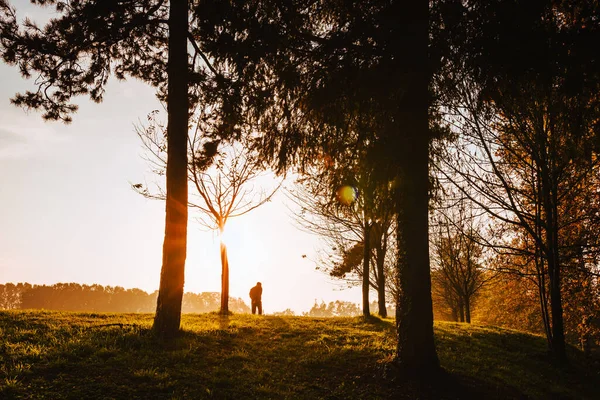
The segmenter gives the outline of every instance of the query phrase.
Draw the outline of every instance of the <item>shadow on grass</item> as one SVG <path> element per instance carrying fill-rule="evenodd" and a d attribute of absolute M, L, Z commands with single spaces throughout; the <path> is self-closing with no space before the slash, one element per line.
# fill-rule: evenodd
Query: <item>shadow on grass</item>
<path fill-rule="evenodd" d="M 388 331 L 395 332 L 395 325 L 394 320 L 388 319 L 384 319 L 376 315 L 370 315 L 368 316 L 359 316 L 354 318 L 354 321 L 360 324 L 366 324 L 371 325 L 373 329 L 380 330 L 384 330 Z"/>
<path fill-rule="evenodd" d="M 181 398 L 257 399 L 268 398 L 317 399 L 370 399 L 374 398 L 421 399 L 508 399 L 561 397 L 574 398 L 570 393 L 546 391 L 544 385 L 557 374 L 551 367 L 539 368 L 542 361 L 536 360 L 540 346 L 538 338 L 515 333 L 512 340 L 500 330 L 476 328 L 460 325 L 436 325 L 436 339 L 442 364 L 446 371 L 417 380 L 398 373 L 392 361 L 395 344 L 394 321 L 377 318 L 315 319 L 299 317 L 192 315 L 182 317 L 184 329 L 174 341 L 165 342 L 154 337 L 146 316 L 133 316 L 124 323 L 117 316 L 90 321 L 89 316 L 72 314 L 70 325 L 66 315 L 44 316 L 28 325 L 23 318 L 7 319 L 0 315 L 1 328 L 8 332 L 3 360 L 10 367 L 0 379 L 0 397 L 72 399 L 115 398 L 148 399 Z M 540 386 L 540 392 L 524 392 L 525 384 Z M 34 357 L 29 353 L 31 344 L 44 348 Z M 593 392 L 581 390 L 582 398 L 593 398 Z M 11 385 L 2 386 L 1 378 L 12 378 Z M 541 373 L 543 377 L 535 381 L 534 376 Z M 31 336 L 34 328 L 38 335 Z"/>
<path fill-rule="evenodd" d="M 468 386 L 477 387 L 480 380 L 484 380 L 493 386 L 500 388 L 511 388 L 510 392 L 524 391 L 523 396 L 531 398 L 570 398 L 574 399 L 587 398 L 591 399 L 600 398 L 600 392 L 593 382 L 598 378 L 593 376 L 595 368 L 591 368 L 580 352 L 573 348 L 569 350 L 570 366 L 557 366 L 547 348 L 545 338 L 520 332 L 501 329 L 496 327 L 470 326 L 466 324 L 443 323 L 436 325 L 436 345 L 442 365 L 448 368 L 449 373 L 458 377 L 461 382 L 465 382 Z"/>
<path fill-rule="evenodd" d="M 381 383 L 382 377 L 374 378 L 375 366 L 385 353 L 361 342 L 365 334 L 362 330 L 345 334 L 332 328 L 328 321 L 311 328 L 313 322 L 300 320 L 290 322 L 280 317 L 246 318 L 226 318 L 199 316 L 203 324 L 194 329 L 184 330 L 172 343 L 156 339 L 149 327 L 132 324 L 104 324 L 83 329 L 76 326 L 55 338 L 51 329 L 47 335 L 38 339 L 48 344 L 42 359 L 29 359 L 21 354 L 21 361 L 29 363 L 29 370 L 19 376 L 19 384 L 0 393 L 0 398 L 11 392 L 11 397 L 22 398 L 41 396 L 52 398 L 229 398 L 388 398 L 392 392 Z"/>
<path fill-rule="evenodd" d="M 493 400 L 508 399 L 524 399 L 529 398 L 516 388 L 507 385 L 497 386 L 483 379 L 479 379 L 449 372 L 442 368 L 425 376 L 416 376 L 408 371 L 401 371 L 393 360 L 382 365 L 383 375 L 386 384 L 390 386 L 395 396 L 403 398 L 424 399 L 489 399 Z"/>

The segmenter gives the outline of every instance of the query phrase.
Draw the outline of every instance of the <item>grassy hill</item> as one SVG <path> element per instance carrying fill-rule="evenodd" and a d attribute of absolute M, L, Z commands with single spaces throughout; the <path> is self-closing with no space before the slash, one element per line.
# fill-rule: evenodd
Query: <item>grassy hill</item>
<path fill-rule="evenodd" d="M 164 344 L 155 340 L 150 331 L 153 316 L 149 314 L 92 314 L 33 311 L 29 312 L 0 312 L 0 398 L 99 399 L 195 399 L 204 398 L 227 399 L 291 399 L 458 398 L 504 399 L 509 398 L 545 398 L 600 399 L 600 367 L 597 361 L 586 360 L 574 349 L 570 349 L 571 365 L 563 370 L 553 366 L 546 351 L 545 338 L 511 330 L 454 323 L 435 323 L 436 342 L 441 363 L 447 373 L 419 383 L 397 377 L 390 362 L 395 348 L 393 320 L 353 318 L 320 319 L 301 317 L 263 317 L 247 315 L 220 317 L 214 314 L 184 315 L 182 322 L 184 332 L 174 344 Z"/>

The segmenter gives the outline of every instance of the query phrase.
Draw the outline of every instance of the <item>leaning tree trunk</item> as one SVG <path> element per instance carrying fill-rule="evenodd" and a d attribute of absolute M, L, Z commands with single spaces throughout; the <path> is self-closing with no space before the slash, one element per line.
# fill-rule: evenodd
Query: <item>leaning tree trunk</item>
<path fill-rule="evenodd" d="M 399 166 L 396 195 L 398 256 L 397 277 L 399 285 L 399 295 L 397 300 L 396 319 L 398 341 L 396 361 L 403 371 L 425 377 L 431 372 L 440 369 L 434 342 L 428 231 L 429 141 L 428 110 L 428 87 L 429 81 L 427 49 L 428 45 L 428 0 L 416 0 L 409 2 L 397 2 L 393 15 L 401 15 L 400 21 L 395 21 L 392 29 L 396 30 L 395 53 L 411 55 L 398 60 L 399 71 L 404 77 L 395 83 L 401 87 L 402 97 L 398 105 L 398 126 L 402 128 L 397 134 L 396 143 L 397 159 L 394 163 Z"/>
<path fill-rule="evenodd" d="M 163 246 L 163 259 L 157 305 L 153 329 L 159 336 L 172 337 L 179 331 L 184 282 L 187 236 L 187 205 L 188 201 L 187 178 L 188 95 L 187 76 L 188 62 L 187 58 L 188 6 L 187 0 L 170 0 L 168 52 L 168 92 L 167 96 L 168 124 L 167 128 L 168 154 L 166 173 L 166 205 L 165 236 Z"/>
<path fill-rule="evenodd" d="M 370 244 L 370 227 L 368 222 L 365 222 L 363 229 L 364 235 L 363 264 L 362 294 L 363 310 L 363 316 L 367 317 L 370 316 L 369 296 L 370 284 L 369 277 L 370 279 L 370 272 L 369 268 L 371 255 Z"/>
<path fill-rule="evenodd" d="M 220 251 L 222 270 L 222 277 L 221 300 L 220 312 L 223 316 L 229 314 L 229 309 L 228 305 L 229 299 L 229 270 L 227 253 L 227 249 L 226 245 L 223 240 L 221 240 L 220 247 Z M 221 229 L 221 234 L 223 231 Z"/>

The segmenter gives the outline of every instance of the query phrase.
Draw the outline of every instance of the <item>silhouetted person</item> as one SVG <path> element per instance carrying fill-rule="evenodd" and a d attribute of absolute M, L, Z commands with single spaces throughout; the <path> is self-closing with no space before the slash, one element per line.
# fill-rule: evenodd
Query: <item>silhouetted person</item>
<path fill-rule="evenodd" d="M 251 299 L 252 314 L 256 314 L 256 310 L 258 307 L 258 314 L 262 316 L 262 287 L 260 282 L 257 282 L 256 286 L 255 286 L 250 290 L 249 295 Z"/>

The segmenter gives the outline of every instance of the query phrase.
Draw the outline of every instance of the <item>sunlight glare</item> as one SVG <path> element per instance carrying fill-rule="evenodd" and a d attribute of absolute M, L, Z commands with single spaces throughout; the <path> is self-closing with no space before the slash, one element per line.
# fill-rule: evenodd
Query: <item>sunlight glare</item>
<path fill-rule="evenodd" d="M 223 243 L 227 244 L 231 238 L 230 230 L 230 229 L 225 228 L 223 231 L 224 232 L 219 232 L 219 238 L 221 243 Z"/>

